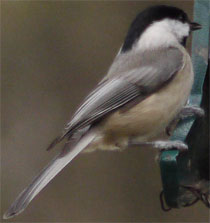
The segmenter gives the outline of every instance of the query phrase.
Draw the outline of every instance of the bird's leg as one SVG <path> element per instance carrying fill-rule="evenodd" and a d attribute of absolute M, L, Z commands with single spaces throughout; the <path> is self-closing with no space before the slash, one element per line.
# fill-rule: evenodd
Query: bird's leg
<path fill-rule="evenodd" d="M 177 122 L 178 122 L 179 118 L 178 115 L 176 118 L 171 121 L 165 129 L 165 133 L 169 136 L 171 136 Z"/>
<path fill-rule="evenodd" d="M 203 117 L 205 113 L 203 109 L 197 106 L 184 106 L 180 112 L 175 118 L 175 119 L 172 120 L 166 128 L 166 132 L 168 136 L 171 136 L 171 133 L 174 126 L 180 118 L 182 120 L 189 117 L 195 116 L 199 117 Z"/>
<path fill-rule="evenodd" d="M 180 151 L 180 152 L 184 152 L 188 150 L 188 146 L 183 142 L 178 140 L 173 141 L 165 140 L 161 140 L 149 142 L 140 142 L 137 140 L 130 139 L 128 145 L 129 146 L 150 146 L 154 148 L 159 149 L 161 151 L 168 150 L 172 150 L 176 149 Z"/>

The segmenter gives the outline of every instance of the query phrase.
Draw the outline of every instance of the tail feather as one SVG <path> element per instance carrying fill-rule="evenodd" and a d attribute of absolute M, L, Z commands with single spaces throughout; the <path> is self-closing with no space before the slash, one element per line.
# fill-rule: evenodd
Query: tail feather
<path fill-rule="evenodd" d="M 33 198 L 53 179 L 66 165 L 84 149 L 88 146 L 95 137 L 95 133 L 93 131 L 89 131 L 87 134 L 82 137 L 78 143 L 71 148 L 69 152 L 65 153 L 65 155 L 63 155 L 63 153 L 60 154 L 51 161 L 33 180 L 31 184 L 19 195 L 4 215 L 3 218 L 6 219 L 13 217 L 16 215 L 20 214 L 28 205 Z"/>

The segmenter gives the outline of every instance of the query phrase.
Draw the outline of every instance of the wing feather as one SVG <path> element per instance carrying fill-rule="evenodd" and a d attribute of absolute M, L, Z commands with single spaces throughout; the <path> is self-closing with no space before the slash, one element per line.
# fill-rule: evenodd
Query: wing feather
<path fill-rule="evenodd" d="M 113 79 L 109 81 L 108 81 L 94 91 L 91 95 L 86 98 L 85 102 L 78 110 L 73 117 L 73 118 L 70 123 L 67 124 L 69 129 L 77 129 L 85 125 L 87 125 L 91 123 L 97 119 L 105 114 L 126 103 L 131 100 L 140 95 L 140 89 L 136 86 L 122 79 Z"/>

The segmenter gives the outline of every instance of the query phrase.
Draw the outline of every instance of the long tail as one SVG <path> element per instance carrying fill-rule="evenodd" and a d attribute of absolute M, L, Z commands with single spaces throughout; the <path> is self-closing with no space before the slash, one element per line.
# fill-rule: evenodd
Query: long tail
<path fill-rule="evenodd" d="M 80 139 L 78 143 L 71 148 L 70 147 L 70 151 L 65 153 L 66 154 L 61 153 L 56 157 L 35 177 L 30 185 L 23 190 L 10 207 L 4 215 L 3 218 L 6 219 L 13 217 L 16 215 L 20 214 L 28 205 L 33 198 L 53 179 L 66 165 L 84 149 L 88 146 L 95 137 L 96 135 L 94 131 L 90 131 Z"/>

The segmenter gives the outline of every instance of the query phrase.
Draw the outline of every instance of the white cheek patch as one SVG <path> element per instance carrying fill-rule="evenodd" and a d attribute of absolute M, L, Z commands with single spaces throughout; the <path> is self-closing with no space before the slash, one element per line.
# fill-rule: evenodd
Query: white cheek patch
<path fill-rule="evenodd" d="M 168 18 L 168 21 L 167 21 L 172 32 L 180 39 L 184 37 L 187 37 L 189 35 L 190 29 L 189 24 L 187 23 L 183 23 L 179 21 L 173 20 L 169 20 Z"/>
<path fill-rule="evenodd" d="M 155 48 L 163 46 L 168 46 L 176 44 L 177 42 L 181 42 L 183 38 L 188 36 L 190 31 L 190 28 L 188 23 L 183 23 L 177 20 L 167 19 L 165 19 L 161 21 L 155 22 L 148 27 L 137 42 L 136 45 L 137 45 L 137 49 Z"/>

